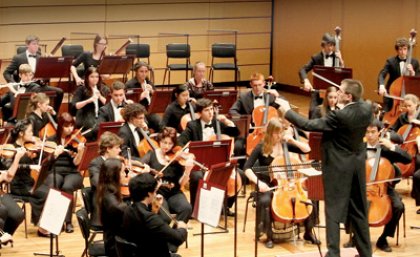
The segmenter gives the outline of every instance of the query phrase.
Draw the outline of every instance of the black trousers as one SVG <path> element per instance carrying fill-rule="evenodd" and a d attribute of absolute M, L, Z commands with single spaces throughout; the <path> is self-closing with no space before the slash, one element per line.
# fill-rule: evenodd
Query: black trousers
<path fill-rule="evenodd" d="M 413 175 L 413 182 L 411 195 L 415 200 L 416 206 L 420 206 L 420 154 L 417 154 L 416 159 L 416 170 Z"/>
<path fill-rule="evenodd" d="M 178 193 L 172 195 L 164 198 L 163 207 L 171 213 L 175 213 L 176 215 L 176 219 L 184 222 L 187 223 L 192 213 L 192 208 L 186 197 L 182 192 L 178 192 Z M 167 216 L 166 214 L 162 214 L 162 211 L 160 211 L 160 215 L 163 216 Z M 168 216 L 163 219 L 168 222 Z"/>
<path fill-rule="evenodd" d="M 16 202 L 9 194 L 6 194 L 0 197 L 0 227 L 3 231 L 13 235 L 16 230 L 20 224 L 21 224 L 24 219 L 24 213 L 22 209 L 18 206 Z"/>
<path fill-rule="evenodd" d="M 403 213 L 405 208 L 400 196 L 399 195 L 395 190 L 393 187 L 388 187 L 387 193 L 390 197 L 391 198 L 392 210 L 392 217 L 390 221 L 384 226 L 384 230 L 383 231 L 382 236 L 390 237 L 394 237 L 397 226 L 400 219 Z"/>
<path fill-rule="evenodd" d="M 14 195 L 19 197 L 25 201 L 30 203 L 31 207 L 31 221 L 34 225 L 38 225 L 39 220 L 41 215 L 48 192 L 48 188 L 45 184 L 43 185 L 42 185 L 36 190 L 31 194 L 32 193 L 29 193 L 31 189 L 30 187 L 24 189 L 18 189 L 18 190 L 11 187 L 11 193 Z"/>

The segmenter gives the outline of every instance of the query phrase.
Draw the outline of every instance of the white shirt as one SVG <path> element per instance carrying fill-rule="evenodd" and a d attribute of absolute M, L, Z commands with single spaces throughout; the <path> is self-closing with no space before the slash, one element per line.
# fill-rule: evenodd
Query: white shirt
<path fill-rule="evenodd" d="M 324 59 L 324 66 L 328 67 L 332 67 L 333 65 L 333 58 L 335 57 L 332 57 L 326 58 L 327 53 L 323 53 Z"/>
<path fill-rule="evenodd" d="M 207 127 L 205 128 L 206 123 L 202 120 L 200 119 L 202 129 L 203 139 L 201 140 L 205 141 L 209 141 L 210 137 L 213 135 L 215 135 L 215 128 L 211 127 Z M 206 124 L 208 125 L 212 125 L 211 121 L 210 123 Z"/>
<path fill-rule="evenodd" d="M 26 56 L 28 60 L 28 64 L 31 66 L 33 72 L 35 73 L 37 60 L 36 59 L 35 57 L 29 57 L 29 55 L 33 55 L 27 50 L 26 51 Z"/>
<path fill-rule="evenodd" d="M 253 92 L 252 96 L 253 94 L 253 98 L 254 108 L 255 108 L 259 106 L 264 106 L 265 104 L 264 94 L 263 93 L 257 96 L 262 96 L 262 98 L 255 99 L 256 96 L 255 96 Z"/>
<path fill-rule="evenodd" d="M 139 133 L 136 129 L 138 128 L 136 127 L 131 123 L 128 123 L 128 125 L 133 135 L 135 140 L 135 144 L 136 146 L 139 145 L 140 141 L 140 138 Z"/>
<path fill-rule="evenodd" d="M 404 69 L 405 65 L 405 61 L 400 61 L 399 66 L 400 64 L 400 75 L 404 75 L 405 70 Z"/>
<path fill-rule="evenodd" d="M 114 121 L 118 121 L 123 120 L 121 113 L 121 109 L 123 108 L 117 108 L 117 104 L 114 103 L 112 99 L 111 100 L 111 105 L 113 109 L 114 115 Z"/>
<path fill-rule="evenodd" d="M 146 85 L 149 85 L 145 82 L 147 81 L 145 79 L 144 83 L 141 84 L 141 86 L 144 92 L 145 90 L 146 92 Z M 151 103 L 151 99 L 150 92 L 149 90 L 148 93 L 146 97 L 147 100 L 149 104 Z"/>
<path fill-rule="evenodd" d="M 377 147 L 375 146 L 377 145 L 373 146 L 368 143 L 367 144 L 367 159 L 372 158 L 374 158 L 376 153 L 376 151 L 370 149 L 374 149 Z"/>

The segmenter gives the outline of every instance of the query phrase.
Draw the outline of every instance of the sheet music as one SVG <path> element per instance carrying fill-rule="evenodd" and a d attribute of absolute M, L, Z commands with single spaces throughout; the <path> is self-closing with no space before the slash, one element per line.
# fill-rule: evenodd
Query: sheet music
<path fill-rule="evenodd" d="M 39 223 L 39 227 L 40 227 L 56 235 L 60 234 L 67 211 L 71 201 L 71 195 L 70 197 L 66 195 L 60 191 L 54 189 L 50 189 L 43 209 Z"/>
<path fill-rule="evenodd" d="M 219 222 L 222 207 L 225 193 L 225 191 L 215 187 L 211 187 L 211 189 L 209 190 L 202 188 L 200 190 L 200 194 L 198 214 L 198 220 L 201 222 L 214 227 L 217 227 Z"/>
<path fill-rule="evenodd" d="M 322 172 L 317 170 L 312 167 L 311 168 L 307 168 L 299 169 L 298 171 L 306 176 L 318 176 L 322 174 Z"/>

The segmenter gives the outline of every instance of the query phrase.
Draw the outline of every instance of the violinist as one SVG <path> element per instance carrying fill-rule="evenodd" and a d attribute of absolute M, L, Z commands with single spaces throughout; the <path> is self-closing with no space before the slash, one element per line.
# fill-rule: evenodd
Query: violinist
<path fill-rule="evenodd" d="M 189 90 L 186 85 L 178 85 L 173 91 L 173 95 L 172 97 L 173 101 L 167 107 L 164 113 L 161 123 L 161 127 L 172 127 L 176 129 L 178 133 L 181 133 L 182 131 L 180 124 L 183 116 L 190 113 L 190 105 L 187 103 L 190 99 Z"/>
<path fill-rule="evenodd" d="M 313 113 L 312 118 L 315 119 L 319 118 L 324 117 L 331 111 L 340 109 L 337 105 L 338 103 L 337 88 L 333 86 L 326 88 L 325 97 L 325 101 L 321 104 L 317 106 Z"/>
<path fill-rule="evenodd" d="M 412 94 L 408 94 L 404 96 L 404 99 L 403 104 L 406 111 L 400 115 L 395 123 L 391 125 L 390 129 L 396 132 L 403 126 L 410 123 L 414 124 L 418 126 L 420 125 L 420 113 L 417 117 L 415 116 L 419 106 L 419 99 L 416 95 Z"/>
<path fill-rule="evenodd" d="M 50 167 L 50 173 L 46 179 L 46 185 L 52 188 L 54 187 L 71 195 L 83 186 L 83 179 L 77 168 L 83 155 L 84 147 L 84 143 L 79 143 L 77 146 L 72 143 L 76 143 L 70 138 L 77 132 L 74 130 L 75 124 L 74 118 L 69 113 L 65 112 L 60 115 L 58 122 L 57 134 L 53 137 L 48 139 L 57 143 L 58 145 L 53 154 L 54 159 Z M 72 206 L 70 205 L 67 212 L 65 220 L 65 232 L 70 233 L 75 232 L 71 221 L 72 219 Z"/>
<path fill-rule="evenodd" d="M 330 67 L 344 67 L 344 62 L 340 51 L 337 51 L 336 46 L 336 42 L 335 37 L 328 33 L 326 33 L 322 36 L 321 43 L 321 52 L 318 53 L 312 56 L 309 62 L 302 67 L 299 72 L 300 81 L 304 86 L 305 91 L 311 92 L 311 100 L 309 114 L 309 118 L 312 118 L 315 110 L 318 105 L 322 104 L 323 100 L 320 96 L 318 91 L 314 91 L 311 83 L 307 77 L 307 73 L 312 70 L 315 65 Z M 335 63 L 338 61 L 340 63 Z"/>
<path fill-rule="evenodd" d="M 301 153 L 307 153 L 311 150 L 308 144 L 306 143 L 295 140 L 291 135 L 285 133 L 285 129 L 283 124 L 278 118 L 269 120 L 263 141 L 253 150 L 244 167 L 245 174 L 250 181 L 255 184 L 258 182 L 259 194 L 258 202 L 260 206 L 257 207 L 257 223 L 258 231 L 257 238 L 259 238 L 263 232 L 266 234 L 267 238 L 265 245 L 268 248 L 274 248 L 272 237 L 273 236 L 272 225 L 273 218 L 271 212 L 271 205 L 273 193 L 270 189 L 271 181 L 271 176 L 267 173 L 254 173 L 252 168 L 258 160 L 260 166 L 269 166 L 276 157 L 283 157 L 283 150 L 282 143 L 283 141 L 287 142 L 288 149 L 290 152 Z M 319 243 L 313 235 L 311 231 L 313 224 L 310 227 L 310 222 L 305 222 L 305 230 L 304 239 L 309 241 L 315 244 Z"/>
<path fill-rule="evenodd" d="M 48 96 L 43 93 L 37 93 L 31 95 L 30 101 L 28 107 L 30 111 L 27 117 L 31 122 L 33 126 L 33 134 L 39 137 L 41 129 L 45 127 L 50 121 L 47 113 L 54 115 L 56 114 L 54 110 L 50 105 L 50 100 Z"/>
<path fill-rule="evenodd" d="M 151 174 L 140 174 L 130 180 L 129 185 L 130 194 L 132 194 L 133 204 L 127 208 L 124 213 L 122 225 L 122 232 L 121 236 L 128 241 L 137 244 L 135 256 L 160 257 L 180 256 L 170 253 L 168 245 L 180 246 L 187 238 L 187 225 L 182 221 L 178 221 L 176 228 L 172 228 L 161 219 L 150 207 L 158 196 L 157 193 L 159 185 L 155 178 Z M 163 204 L 159 202 L 159 205 Z"/>
<path fill-rule="evenodd" d="M 397 54 L 396 56 L 388 58 L 383 68 L 378 75 L 379 93 L 382 96 L 388 94 L 391 85 L 395 80 L 401 76 L 419 76 L 420 72 L 420 68 L 418 60 L 414 58 L 411 59 L 411 63 L 407 64 L 406 68 L 407 70 L 405 74 L 403 74 L 405 64 L 407 57 L 409 45 L 409 41 L 405 38 L 398 38 L 395 43 L 395 50 Z M 393 102 L 391 98 L 384 97 L 383 101 L 384 103 L 384 111 L 387 112 L 392 108 Z M 385 84 L 385 79 L 388 74 L 389 78 Z"/>
<path fill-rule="evenodd" d="M 78 86 L 86 84 L 86 80 L 83 80 L 89 68 L 92 67 L 97 68 L 99 65 L 103 56 L 103 54 L 106 49 L 108 43 L 108 39 L 104 36 L 97 34 L 94 39 L 93 43 L 93 47 L 94 51 L 90 52 L 86 51 L 80 54 L 73 62 L 71 68 L 71 73 L 75 81 Z M 79 70 L 77 69 L 80 64 L 83 64 L 83 70 Z"/>
<path fill-rule="evenodd" d="M 99 110 L 102 106 L 106 104 L 106 98 L 109 93 L 109 88 L 105 85 L 102 84 L 99 72 L 95 67 L 91 67 L 87 69 L 85 76 L 85 82 L 83 86 L 77 88 L 72 99 L 71 106 L 72 104 L 72 114 L 75 114 L 76 118 L 76 127 L 79 128 L 83 127 L 85 129 L 95 128 L 97 121 Z M 85 135 L 86 139 L 90 142 L 96 140 L 96 135 L 93 131 Z"/>
<path fill-rule="evenodd" d="M 115 246 L 115 236 L 120 234 L 120 228 L 124 212 L 128 205 L 123 201 L 121 193 L 121 179 L 125 174 L 124 172 L 125 168 L 120 159 L 114 158 L 110 158 L 105 160 L 100 170 L 97 190 L 97 194 L 95 199 L 98 207 L 102 224 L 103 225 L 105 250 L 106 256 L 114 257 L 118 257 Z"/>
<path fill-rule="evenodd" d="M 21 75 L 20 68 L 21 64 L 27 64 L 30 66 L 32 74 L 36 72 L 37 63 L 41 55 L 39 47 L 39 37 L 32 35 L 28 35 L 25 40 L 26 47 L 26 51 L 16 55 L 13 57 L 11 62 L 4 72 L 3 75 L 5 79 L 8 83 L 13 82 L 18 82 L 19 78 L 18 74 Z M 52 91 L 56 92 L 56 98 L 55 102 L 54 109 L 58 111 L 62 102 L 63 96 L 64 94 L 62 89 L 54 86 L 50 86 L 46 83 L 40 83 L 40 92 Z M 29 70 L 29 67 L 24 69 Z M 32 91 L 27 90 L 28 93 Z M 29 79 L 31 80 L 33 76 Z"/>
<path fill-rule="evenodd" d="M 174 154 L 174 148 L 177 142 L 176 131 L 174 128 L 166 127 L 158 135 L 159 148 L 154 151 L 149 151 L 146 155 L 141 158 L 141 162 L 149 165 L 153 169 L 159 171 L 166 167 L 162 172 L 162 180 L 165 184 L 165 186 L 161 186 L 158 191 L 164 198 L 164 205 L 171 213 L 175 213 L 177 220 L 181 220 L 187 223 L 192 213 L 192 208 L 181 189 L 188 181 L 194 164 L 191 156 L 186 157 L 185 167 L 181 165 L 177 160 L 170 163 L 171 159 L 170 155 Z"/>
<path fill-rule="evenodd" d="M 206 75 L 206 66 L 204 62 L 198 61 L 200 62 L 196 62 L 194 66 L 192 71 L 193 77 L 186 82 L 185 85 L 187 85 L 188 89 L 189 89 L 190 97 L 195 99 L 196 100 L 202 98 L 204 94 L 204 92 L 214 90 L 214 88 L 213 84 L 209 81 L 205 79 Z"/>
<path fill-rule="evenodd" d="M 41 167 L 37 163 L 36 153 L 28 153 L 21 158 L 15 175 L 10 184 L 11 194 L 16 195 L 23 198 L 31 204 L 31 220 L 34 225 L 38 224 L 48 191 L 48 187 L 46 185 L 42 185 L 32 193 L 31 190 L 35 183 L 34 179 L 31 176 L 31 170 L 39 171 Z M 16 148 L 24 147 L 25 143 L 33 141 L 33 131 L 31 122 L 26 119 L 17 122 L 17 123 L 11 132 L 11 142 L 13 142 L 13 146 Z M 45 230 L 39 227 L 38 230 L 38 236 L 44 237 L 48 237 L 49 233 Z"/>
<path fill-rule="evenodd" d="M 131 150 L 131 154 L 134 159 L 141 157 L 137 147 L 143 138 L 140 129 L 147 133 L 148 127 L 146 121 L 146 116 L 147 112 L 145 108 L 141 105 L 137 103 L 129 104 L 125 107 L 122 115 L 124 120 L 126 121 L 117 134 L 123 139 L 124 142 L 122 146 L 122 155 L 126 158 L 128 158 L 128 153 L 127 149 L 130 148 Z"/>
<path fill-rule="evenodd" d="M 250 81 L 251 91 L 241 93 L 237 100 L 232 106 L 229 111 L 232 116 L 237 115 L 244 115 L 246 114 L 251 115 L 254 109 L 259 106 L 263 106 L 265 103 L 265 99 L 268 94 L 269 98 L 269 106 L 279 107 L 274 102 L 276 97 L 281 97 L 277 91 L 273 89 L 267 90 L 264 89 L 265 83 L 264 75 L 260 73 L 255 73 L 251 75 Z"/>
<path fill-rule="evenodd" d="M 112 158 L 118 158 L 121 151 L 121 146 L 124 140 L 112 132 L 106 131 L 101 136 L 98 143 L 99 147 L 99 156 L 93 159 L 90 163 L 88 168 L 90 184 L 92 192 L 92 196 L 96 197 L 97 187 L 98 189 L 99 177 L 100 171 L 103 164 L 107 159 Z M 98 210 L 97 206 L 94 203 L 91 219 L 91 225 L 97 227 L 101 226 Z"/>

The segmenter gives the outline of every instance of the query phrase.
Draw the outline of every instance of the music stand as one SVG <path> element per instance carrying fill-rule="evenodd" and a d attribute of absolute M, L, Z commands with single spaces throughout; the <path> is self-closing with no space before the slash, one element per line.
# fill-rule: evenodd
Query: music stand
<path fill-rule="evenodd" d="M 149 107 L 148 110 L 149 113 L 164 113 L 166 109 L 166 108 L 172 101 L 172 91 L 162 90 L 155 90 L 152 96 L 151 102 Z"/>
<path fill-rule="evenodd" d="M 231 117 L 231 119 L 235 124 L 238 129 L 239 129 L 240 133 L 239 137 L 247 138 L 249 134 L 249 130 L 252 118 L 251 115 L 235 115 Z"/>
<path fill-rule="evenodd" d="M 113 132 L 111 133 L 118 134 L 120 128 L 123 126 L 124 122 L 118 121 L 116 122 L 103 122 L 99 124 L 99 128 L 97 138 L 99 139 L 102 134 L 106 131 Z"/>
<path fill-rule="evenodd" d="M 231 106 L 235 103 L 237 99 L 238 91 L 236 90 L 228 90 L 226 91 L 208 91 L 204 92 L 204 98 L 207 98 L 212 100 L 216 100 L 220 106 L 222 107 L 218 109 L 221 114 L 226 114 L 228 113 Z"/>
<path fill-rule="evenodd" d="M 105 56 L 102 60 L 97 71 L 101 74 L 119 75 L 123 75 L 123 82 L 126 82 L 127 78 L 127 75 L 130 71 L 134 58 L 131 56 Z"/>
<path fill-rule="evenodd" d="M 352 69 L 350 68 L 328 67 L 324 66 L 315 65 L 313 69 L 313 72 L 337 84 L 338 85 L 340 85 L 342 80 L 349 78 L 352 78 Z M 326 89 L 332 85 L 314 76 L 313 77 L 313 85 L 314 89 Z"/>
<path fill-rule="evenodd" d="M 191 141 L 189 145 L 189 152 L 194 154 L 196 158 L 196 161 L 202 163 L 205 167 L 210 167 L 216 164 L 228 162 L 231 151 L 232 140 L 221 140 L 219 141 Z M 192 170 L 198 170 L 196 165 Z M 208 157 L 211 156 L 211 158 Z"/>
<path fill-rule="evenodd" d="M 85 177 L 86 173 L 86 169 L 87 171 L 89 167 L 91 161 L 98 156 L 98 151 L 99 149 L 98 142 L 88 142 L 90 143 L 86 143 L 85 146 L 84 150 L 80 163 L 78 167 L 78 171 L 81 173 L 82 177 Z"/>
<path fill-rule="evenodd" d="M 139 103 L 140 101 L 140 95 L 142 94 L 143 90 L 140 88 L 129 88 L 128 90 L 127 88 L 125 95 L 127 100 L 131 100 L 135 103 Z"/>
<path fill-rule="evenodd" d="M 18 120 L 20 120 L 24 119 L 27 113 L 27 108 L 29 104 L 31 95 L 35 93 L 33 92 L 29 93 L 25 93 L 19 94 L 16 96 L 13 108 L 13 112 L 12 117 L 13 117 Z M 46 91 L 42 93 L 45 93 L 50 99 L 50 105 L 54 106 L 56 96 L 56 92 L 54 91 Z"/>

